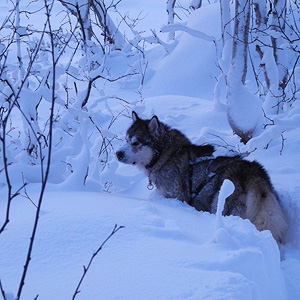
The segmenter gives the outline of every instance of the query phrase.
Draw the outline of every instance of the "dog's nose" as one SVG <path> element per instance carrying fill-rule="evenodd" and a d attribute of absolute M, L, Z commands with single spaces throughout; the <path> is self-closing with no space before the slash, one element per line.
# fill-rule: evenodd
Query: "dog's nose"
<path fill-rule="evenodd" d="M 121 161 L 123 160 L 124 156 L 124 152 L 122 151 L 117 151 L 116 154 L 118 160 Z"/>

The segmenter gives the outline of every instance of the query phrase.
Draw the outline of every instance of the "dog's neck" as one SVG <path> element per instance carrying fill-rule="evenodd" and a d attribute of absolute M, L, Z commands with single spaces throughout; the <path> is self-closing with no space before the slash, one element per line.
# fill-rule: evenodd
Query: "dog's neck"
<path fill-rule="evenodd" d="M 158 162 L 162 153 L 165 152 L 170 152 L 169 150 L 163 151 L 165 150 L 158 151 L 160 150 L 156 150 L 152 159 L 149 164 L 146 165 L 145 168 L 148 172 L 151 172 L 151 168 L 152 170 Z M 183 150 L 183 148 L 188 147 L 191 145 L 189 144 L 185 145 L 183 145 L 179 147 L 179 148 L 172 152 L 171 152 L 169 156 L 170 156 L 168 160 L 172 158 L 175 154 L 177 154 Z"/>
<path fill-rule="evenodd" d="M 150 169 L 152 169 L 158 161 L 160 157 L 160 153 L 157 149 L 154 154 L 152 159 L 149 164 L 146 165 L 145 168 L 149 173 Z"/>

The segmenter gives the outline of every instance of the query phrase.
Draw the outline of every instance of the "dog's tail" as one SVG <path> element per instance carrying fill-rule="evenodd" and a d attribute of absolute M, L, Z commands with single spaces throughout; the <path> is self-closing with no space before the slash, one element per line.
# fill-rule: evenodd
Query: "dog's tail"
<path fill-rule="evenodd" d="M 266 230 L 270 230 L 275 240 L 280 243 L 283 239 L 288 227 L 286 218 L 284 214 L 278 197 L 272 186 L 262 186 L 258 185 L 250 187 L 247 193 L 247 216 L 250 220 L 256 227 L 260 231 Z"/>
<path fill-rule="evenodd" d="M 286 217 L 280 203 L 279 197 L 274 189 L 268 174 L 260 164 L 254 161 L 252 162 L 236 158 L 226 169 L 227 173 L 226 175 L 236 186 L 237 190 L 241 191 L 244 196 L 241 198 L 246 210 L 244 217 L 250 220 L 256 227 L 259 231 L 270 230 L 275 240 L 279 242 L 282 242 L 288 227 Z"/>

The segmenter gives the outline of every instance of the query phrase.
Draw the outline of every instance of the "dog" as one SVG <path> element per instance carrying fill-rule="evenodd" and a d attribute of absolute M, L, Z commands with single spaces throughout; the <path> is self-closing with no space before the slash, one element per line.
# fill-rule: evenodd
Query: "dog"
<path fill-rule="evenodd" d="M 249 219 L 259 231 L 270 230 L 275 240 L 281 242 L 287 229 L 287 221 L 276 192 L 265 169 L 256 161 L 250 162 L 238 156 L 212 156 L 215 150 L 213 145 L 195 145 L 182 133 L 178 129 L 173 129 L 160 121 L 157 116 L 145 120 L 138 117 L 137 113 L 132 111 L 132 124 L 126 133 L 126 143 L 116 154 L 117 159 L 122 163 L 135 165 L 149 177 L 149 188 L 155 186 L 160 194 L 167 198 L 176 198 L 187 203 L 199 211 L 206 211 L 210 213 L 216 213 L 219 190 L 224 180 L 228 179 L 234 183 L 235 190 L 226 200 L 222 214 L 238 216 L 244 219 Z"/>

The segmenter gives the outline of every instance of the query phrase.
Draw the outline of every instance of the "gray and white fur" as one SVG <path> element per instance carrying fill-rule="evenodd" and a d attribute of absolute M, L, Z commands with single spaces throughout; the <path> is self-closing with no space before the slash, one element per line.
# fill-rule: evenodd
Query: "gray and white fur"
<path fill-rule="evenodd" d="M 140 119 L 134 111 L 132 117 L 133 122 L 127 132 L 126 139 L 127 144 L 116 153 L 118 160 L 123 163 L 136 165 L 140 169 L 149 177 L 149 182 L 154 184 L 160 193 L 167 198 L 176 198 L 187 203 L 200 211 L 206 211 L 216 214 L 218 194 L 224 180 L 228 179 L 234 183 L 235 190 L 226 200 L 223 215 L 234 215 L 251 221 L 259 231 L 270 230 L 273 236 L 278 242 L 282 241 L 287 228 L 287 221 L 281 206 L 278 196 L 273 187 L 267 173 L 261 165 L 255 161 L 251 162 L 243 159 L 239 156 L 231 157 L 223 156 L 213 157 L 214 147 L 210 145 L 195 145 L 181 132 L 159 121 L 156 115 L 147 120 Z"/>

